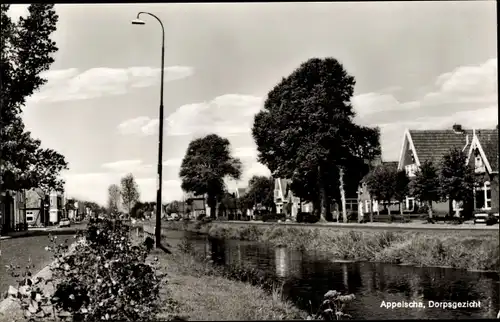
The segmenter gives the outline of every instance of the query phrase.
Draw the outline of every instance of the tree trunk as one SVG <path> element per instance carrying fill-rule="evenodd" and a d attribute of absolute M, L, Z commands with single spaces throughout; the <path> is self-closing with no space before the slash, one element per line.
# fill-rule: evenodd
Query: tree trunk
<path fill-rule="evenodd" d="M 346 203 L 344 186 L 344 179 L 343 181 L 344 172 L 343 168 L 340 167 L 339 170 L 339 187 L 341 200 L 342 210 L 343 222 L 347 224 L 347 220 Z"/>
<path fill-rule="evenodd" d="M 325 180 L 326 180 L 324 174 L 323 176 L 323 171 L 320 165 L 318 165 L 317 171 L 319 187 L 320 189 L 320 211 L 319 222 L 326 222 L 327 206 L 329 202 L 326 189 Z"/>
<path fill-rule="evenodd" d="M 370 208 L 369 206 L 370 212 L 370 222 L 373 222 L 373 200 L 370 196 Z"/>
<path fill-rule="evenodd" d="M 433 222 L 433 214 L 432 205 L 432 201 L 428 201 L 428 213 L 430 221 Z"/>
<path fill-rule="evenodd" d="M 210 218 L 215 219 L 216 217 L 216 204 L 217 202 L 215 198 L 210 196 L 207 198 L 207 202 L 209 209 L 210 207 Z"/>
<path fill-rule="evenodd" d="M 392 216 L 390 206 L 391 206 L 391 202 L 389 201 L 388 200 L 387 205 L 386 209 L 387 207 L 389 221 L 392 222 Z"/>

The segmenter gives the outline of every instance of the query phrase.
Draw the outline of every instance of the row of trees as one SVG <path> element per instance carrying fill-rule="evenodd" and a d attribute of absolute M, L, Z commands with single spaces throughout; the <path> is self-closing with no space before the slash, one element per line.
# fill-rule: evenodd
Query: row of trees
<path fill-rule="evenodd" d="M 394 200 L 399 201 L 401 205 L 406 196 L 411 196 L 427 205 L 428 212 L 431 219 L 433 215 L 432 204 L 434 202 L 449 200 L 451 210 L 451 204 L 454 200 L 458 202 L 465 203 L 472 199 L 475 182 L 474 170 L 467 163 L 467 155 L 459 149 L 452 149 L 443 158 L 440 164 L 434 164 L 430 161 L 424 162 L 417 171 L 414 180 L 410 180 L 404 171 L 399 171 L 395 168 L 381 166 L 373 170 L 367 179 L 367 185 L 371 196 L 376 200 L 387 202 Z M 401 214 L 404 208 L 400 206 Z M 388 209 L 390 215 L 390 207 Z"/>
<path fill-rule="evenodd" d="M 324 221 L 333 200 L 342 200 L 344 218 L 346 222 L 345 191 L 356 191 L 359 181 L 366 173 L 368 169 L 367 161 L 371 160 L 380 154 L 379 129 L 361 126 L 354 123 L 355 113 L 350 101 L 354 91 L 355 79 L 349 75 L 340 62 L 333 58 L 318 59 L 314 58 L 302 64 L 289 76 L 285 78 L 268 93 L 263 109 L 255 116 L 252 130 L 252 134 L 258 148 L 258 160 L 270 169 L 274 177 L 288 178 L 292 180 L 291 188 L 294 194 L 304 201 L 313 203 L 315 213 Z M 231 156 L 228 139 L 212 134 L 205 137 L 193 140 L 189 145 L 182 163 L 179 175 L 182 181 L 182 190 L 201 195 L 208 195 L 207 205 L 214 210 L 225 191 L 224 178 L 240 179 L 242 168 L 241 161 Z M 273 190 L 268 178 L 259 178 L 250 183 L 250 189 L 245 202 L 251 203 L 258 199 L 268 207 L 272 206 L 272 197 L 263 191 Z M 253 186 L 268 186 L 272 188 L 251 190 Z"/>
<path fill-rule="evenodd" d="M 63 191 L 64 182 L 60 177 L 61 171 L 69 168 L 64 156 L 53 150 L 41 147 L 41 141 L 32 137 L 31 133 L 26 130 L 21 115 L 26 99 L 42 87 L 47 81 L 43 76 L 43 72 L 47 71 L 54 61 L 53 55 L 58 49 L 50 37 L 56 29 L 58 18 L 53 4 L 39 4 L 28 5 L 28 16 L 19 18 L 18 22 L 13 22 L 7 13 L 11 5 L 5 4 L 0 4 L 1 36 L 0 77 L 2 88 L 0 95 L 2 106 L 0 110 L 0 149 L 1 153 L 0 168 L 0 183 L 5 190 L 17 190 L 39 188 L 46 192 L 53 189 Z"/>
<path fill-rule="evenodd" d="M 120 186 L 113 184 L 108 187 L 108 202 L 107 204 L 108 212 L 111 216 L 115 216 L 119 214 L 121 209 L 125 210 L 129 216 L 132 216 L 132 210 L 137 213 L 138 209 L 136 206 L 139 202 L 140 195 L 138 187 L 134 177 L 131 173 L 130 173 L 121 178 L 120 182 Z"/>

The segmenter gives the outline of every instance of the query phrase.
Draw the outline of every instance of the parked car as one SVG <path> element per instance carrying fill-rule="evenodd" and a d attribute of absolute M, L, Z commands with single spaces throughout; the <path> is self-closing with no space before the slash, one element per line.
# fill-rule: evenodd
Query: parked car
<path fill-rule="evenodd" d="M 66 218 L 67 219 L 62 219 L 59 223 L 59 227 L 70 227 L 71 225 L 71 224 L 70 220 Z"/>

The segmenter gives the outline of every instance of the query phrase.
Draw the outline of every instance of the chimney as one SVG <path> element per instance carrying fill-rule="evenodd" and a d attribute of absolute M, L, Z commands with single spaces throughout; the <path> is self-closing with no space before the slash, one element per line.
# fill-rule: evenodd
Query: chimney
<path fill-rule="evenodd" d="M 464 133 L 464 129 L 463 131 L 462 125 L 458 124 L 454 124 L 452 127 L 453 131 L 457 134 L 462 134 Z"/>

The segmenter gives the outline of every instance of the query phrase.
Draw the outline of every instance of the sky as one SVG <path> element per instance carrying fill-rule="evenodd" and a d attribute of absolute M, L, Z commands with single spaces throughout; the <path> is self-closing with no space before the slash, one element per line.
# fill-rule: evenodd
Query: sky
<path fill-rule="evenodd" d="M 230 140 L 233 155 L 241 159 L 244 167 L 242 180 L 228 183 L 228 188 L 245 187 L 251 175 L 269 175 L 269 170 L 257 161 L 256 147 L 251 135 L 252 118 L 262 107 L 268 93 L 276 84 L 309 58 L 335 57 L 356 80 L 355 92 L 352 101 L 357 114 L 355 121 L 360 124 L 381 127 L 382 158 L 387 161 L 397 160 L 405 129 L 445 129 L 457 122 L 466 128 L 492 128 L 498 123 L 496 1 L 430 2 L 239 3 L 147 4 L 56 4 L 59 21 L 53 37 L 59 47 L 53 66 L 43 75 L 49 81 L 29 99 L 23 111 L 23 118 L 32 135 L 42 140 L 42 145 L 56 150 L 66 156 L 70 169 L 63 174 L 67 196 L 106 203 L 108 185 L 119 183 L 122 176 L 130 172 L 135 176 L 143 201 L 155 201 L 160 82 L 161 26 L 151 16 L 141 16 L 146 25 L 130 24 L 140 10 L 154 13 L 164 22 L 166 39 L 164 100 L 165 114 L 163 169 L 163 202 L 180 199 L 183 195 L 178 174 L 181 161 L 190 141 L 209 133 L 216 133 Z M 14 18 L 26 14 L 26 5 L 12 5 L 10 15 Z"/>

